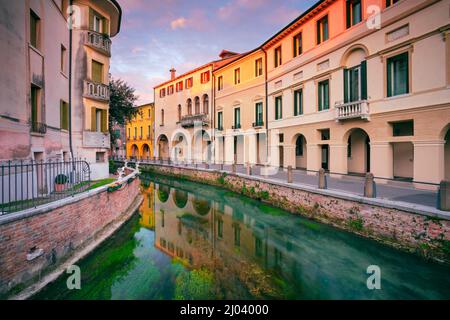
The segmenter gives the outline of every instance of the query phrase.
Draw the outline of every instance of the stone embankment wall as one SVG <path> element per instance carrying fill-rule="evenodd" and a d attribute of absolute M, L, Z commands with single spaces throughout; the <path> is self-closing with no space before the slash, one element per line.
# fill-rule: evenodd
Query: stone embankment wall
<path fill-rule="evenodd" d="M 211 170 L 148 164 L 141 164 L 140 167 L 143 172 L 157 173 L 209 184 L 224 187 L 235 192 L 254 198 L 296 214 L 300 214 L 310 218 L 375 240 L 402 250 L 416 253 L 420 255 L 450 265 L 450 221 L 445 218 L 411 207 L 402 210 L 391 206 L 387 201 L 384 205 L 382 200 L 373 200 L 353 195 L 346 195 L 328 190 L 324 191 L 312 188 L 303 188 L 285 183 L 281 183 L 240 174 L 232 174 Z"/>
<path fill-rule="evenodd" d="M 136 206 L 135 202 L 140 198 L 140 183 L 134 174 L 127 176 L 122 188 L 109 193 L 106 186 L 36 208 L 6 215 L 0 217 L 0 296 L 16 292 L 39 280 L 45 274 L 55 269 L 79 250 L 92 242 L 97 234 L 125 215 Z"/>

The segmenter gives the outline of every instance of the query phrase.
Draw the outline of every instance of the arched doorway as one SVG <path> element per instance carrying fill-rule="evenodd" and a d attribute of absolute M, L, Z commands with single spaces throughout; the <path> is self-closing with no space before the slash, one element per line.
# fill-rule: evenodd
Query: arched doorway
<path fill-rule="evenodd" d="M 148 144 L 144 144 L 142 147 L 142 158 L 145 159 L 151 158 L 150 157 L 150 148 Z"/>
<path fill-rule="evenodd" d="M 194 150 L 193 158 L 198 161 L 203 161 L 210 162 L 211 160 L 211 153 L 212 155 L 211 146 L 211 140 L 209 134 L 204 130 L 200 130 L 194 135 L 193 142 L 193 152 Z"/>
<path fill-rule="evenodd" d="M 371 167 L 370 160 L 370 139 L 368 134 L 362 129 L 358 128 L 351 130 L 348 135 L 347 142 L 347 172 L 355 174 L 364 174 L 370 171 Z"/>
<path fill-rule="evenodd" d="M 444 178 L 446 181 L 450 181 L 450 124 L 449 127 L 445 136 L 444 157 L 444 169 L 445 171 Z"/>
<path fill-rule="evenodd" d="M 307 165 L 307 143 L 306 139 L 303 134 L 299 134 L 294 137 L 295 141 L 295 167 L 298 169 L 306 169 Z"/>
<path fill-rule="evenodd" d="M 188 148 L 188 142 L 185 134 L 181 132 L 176 132 L 172 138 L 172 155 L 171 155 L 174 161 L 183 161 L 187 160 L 188 157 L 189 159 Z"/>
<path fill-rule="evenodd" d="M 137 158 L 139 157 L 139 150 L 138 148 L 134 143 L 131 148 L 131 157 L 136 159 Z"/>
<path fill-rule="evenodd" d="M 163 134 L 159 136 L 157 146 L 158 144 L 158 156 L 164 158 L 168 158 L 169 156 L 169 142 L 167 136 Z"/>

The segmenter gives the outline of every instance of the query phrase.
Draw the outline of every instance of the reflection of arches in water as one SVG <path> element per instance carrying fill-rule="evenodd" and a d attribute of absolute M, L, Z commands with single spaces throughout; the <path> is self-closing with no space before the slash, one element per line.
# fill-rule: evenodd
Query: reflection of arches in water
<path fill-rule="evenodd" d="M 184 191 L 179 190 L 175 190 L 173 197 L 174 202 L 177 207 L 181 209 L 185 207 L 187 203 L 188 199 L 188 193 Z"/>
<path fill-rule="evenodd" d="M 208 214 L 210 210 L 210 202 L 207 200 L 194 199 L 192 202 L 193 204 L 193 206 L 197 214 L 203 216 Z"/>
<path fill-rule="evenodd" d="M 170 187 L 160 185 L 158 189 L 158 198 L 160 201 L 160 202 L 164 203 L 168 200 L 170 191 Z"/>

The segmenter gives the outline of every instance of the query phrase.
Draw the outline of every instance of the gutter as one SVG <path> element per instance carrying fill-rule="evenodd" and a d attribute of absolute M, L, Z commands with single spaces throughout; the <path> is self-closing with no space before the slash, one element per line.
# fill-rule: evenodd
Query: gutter
<path fill-rule="evenodd" d="M 73 51 L 72 44 L 73 33 L 72 26 L 72 18 L 73 12 L 72 8 L 73 4 L 73 0 L 70 0 L 69 4 L 71 9 L 70 12 L 69 33 L 69 98 L 68 109 L 69 119 L 68 123 L 69 125 L 68 129 L 69 133 L 69 145 L 71 157 L 73 160 L 74 156 L 73 152 L 72 133 L 72 49 Z"/>

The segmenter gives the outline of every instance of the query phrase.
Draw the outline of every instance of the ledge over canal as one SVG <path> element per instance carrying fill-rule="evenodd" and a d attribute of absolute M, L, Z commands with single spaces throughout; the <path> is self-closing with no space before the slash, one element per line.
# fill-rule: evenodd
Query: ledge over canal
<path fill-rule="evenodd" d="M 371 199 L 360 196 L 332 190 L 324 190 L 308 186 L 299 186 L 263 178 L 237 173 L 233 174 L 210 169 L 182 167 L 173 165 L 140 163 L 139 168 L 142 173 L 151 173 L 175 177 L 222 187 L 238 193 L 267 203 L 295 214 L 300 214 L 304 216 L 377 241 L 404 251 L 412 252 L 428 259 L 450 265 L 450 217 L 448 213 L 431 208 L 380 199 Z"/>
<path fill-rule="evenodd" d="M 107 185 L 31 209 L 0 216 L 0 297 L 7 297 L 41 281 L 48 274 L 57 272 L 67 260 L 75 261 L 80 257 L 80 253 L 92 250 L 101 242 L 103 233 L 110 233 L 130 217 L 140 203 L 140 182 L 137 176 L 137 172 L 133 171 L 121 180 L 121 187 L 111 187 Z"/>

